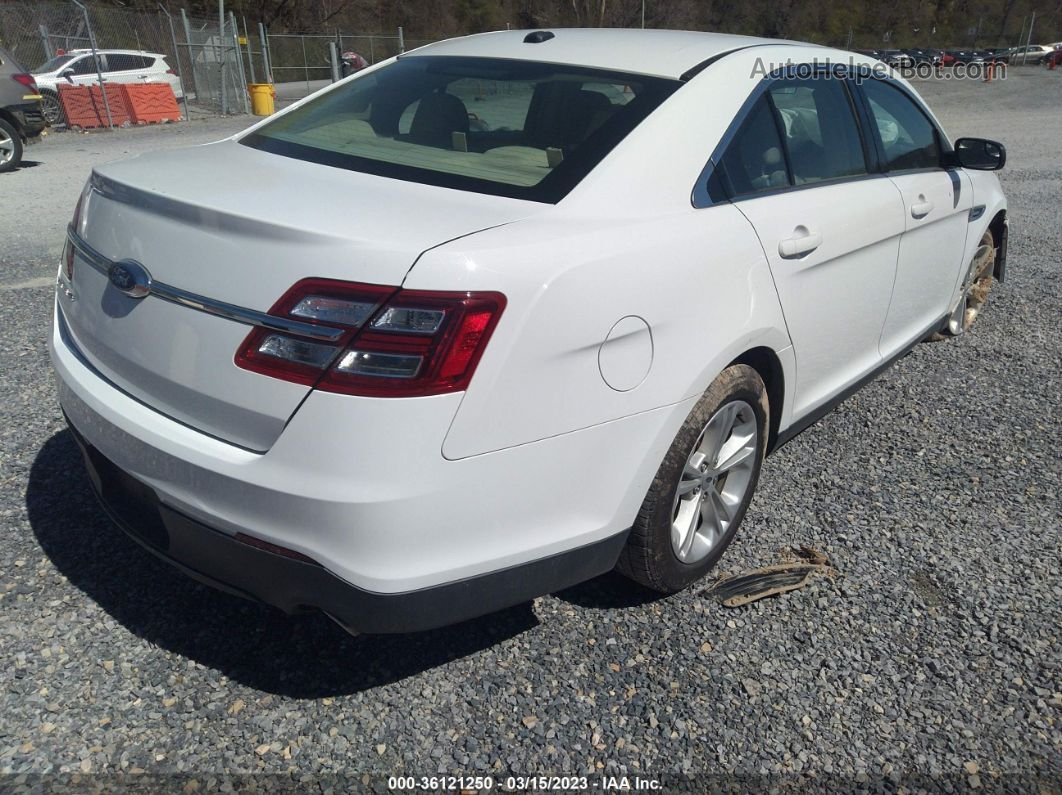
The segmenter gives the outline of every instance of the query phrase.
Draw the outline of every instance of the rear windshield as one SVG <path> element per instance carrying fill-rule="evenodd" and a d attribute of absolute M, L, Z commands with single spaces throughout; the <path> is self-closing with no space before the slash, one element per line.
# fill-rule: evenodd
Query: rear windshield
<path fill-rule="evenodd" d="M 48 73 L 53 72 L 59 69 L 65 64 L 72 60 L 76 56 L 72 55 L 62 55 L 54 57 L 46 62 L 35 70 L 36 73 Z"/>
<path fill-rule="evenodd" d="M 18 60 L 8 51 L 0 47 L 0 65 L 6 65 L 16 72 L 24 72 L 25 70 Z"/>
<path fill-rule="evenodd" d="M 241 139 L 241 143 L 265 151 L 317 163 L 394 178 L 497 195 L 557 203 L 620 141 L 680 85 L 679 81 L 569 66 L 514 60 L 409 55 L 354 80 L 286 114 Z"/>

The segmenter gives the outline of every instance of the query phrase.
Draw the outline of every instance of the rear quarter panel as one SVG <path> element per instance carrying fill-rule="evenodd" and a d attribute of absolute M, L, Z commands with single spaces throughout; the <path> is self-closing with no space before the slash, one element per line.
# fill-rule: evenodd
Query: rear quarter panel
<path fill-rule="evenodd" d="M 730 205 L 624 221 L 561 216 L 526 221 L 487 231 L 428 252 L 415 267 L 405 286 L 420 289 L 501 290 L 509 302 L 442 447 L 446 458 L 457 459 L 540 440 L 675 403 L 702 392 L 723 367 L 747 349 L 761 344 L 783 352 L 789 345 L 770 273 L 758 240 L 744 217 Z M 610 354 L 634 368 L 647 367 L 643 380 L 622 392 L 606 383 L 602 370 L 602 347 L 612 328 L 623 318 L 642 319 L 650 331 L 609 342 Z"/>

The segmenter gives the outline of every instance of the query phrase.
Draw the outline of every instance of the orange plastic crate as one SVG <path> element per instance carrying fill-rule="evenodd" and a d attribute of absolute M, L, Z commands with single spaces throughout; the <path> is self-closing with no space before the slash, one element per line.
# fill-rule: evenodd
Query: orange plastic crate
<path fill-rule="evenodd" d="M 133 122 L 137 124 L 154 123 L 165 121 L 179 121 L 181 116 L 177 101 L 170 86 L 166 84 L 127 84 L 121 86 L 125 103 L 128 108 Z"/>
<path fill-rule="evenodd" d="M 106 127 L 108 119 L 103 100 L 103 93 L 98 85 L 89 86 L 59 86 L 60 103 L 68 125 L 86 128 Z M 121 85 L 105 85 L 106 96 L 110 111 L 112 123 L 116 126 L 127 124 L 132 121 Z"/>

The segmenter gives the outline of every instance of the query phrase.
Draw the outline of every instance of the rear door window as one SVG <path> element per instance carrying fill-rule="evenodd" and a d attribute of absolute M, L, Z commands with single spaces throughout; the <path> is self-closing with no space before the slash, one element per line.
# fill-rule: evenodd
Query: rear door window
<path fill-rule="evenodd" d="M 115 53 L 111 53 L 106 56 L 108 69 L 109 72 L 128 71 L 142 69 L 144 65 L 144 58 L 133 54 Z"/>
<path fill-rule="evenodd" d="M 720 161 L 725 190 L 733 198 L 789 187 L 860 176 L 868 173 L 863 144 L 850 99 L 842 81 L 830 78 L 811 80 L 786 79 L 775 81 L 755 103 L 726 149 Z"/>
<path fill-rule="evenodd" d="M 766 93 L 758 99 L 735 134 L 720 160 L 720 164 L 725 190 L 733 199 L 791 185 L 778 128 Z"/>
<path fill-rule="evenodd" d="M 846 89 L 841 81 L 828 77 L 809 80 L 783 80 L 772 85 L 769 92 L 784 134 L 784 145 L 792 173 L 794 184 L 798 185 L 857 176 L 866 173 L 866 164 L 858 127 Z"/>

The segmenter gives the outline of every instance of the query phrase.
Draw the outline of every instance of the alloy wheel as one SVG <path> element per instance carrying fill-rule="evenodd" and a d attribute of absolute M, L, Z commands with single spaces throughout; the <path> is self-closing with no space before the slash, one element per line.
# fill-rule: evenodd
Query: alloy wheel
<path fill-rule="evenodd" d="M 972 259 L 962 285 L 958 302 L 948 319 L 947 326 L 948 333 L 954 336 L 960 335 L 972 325 L 978 311 L 986 298 L 992 275 L 995 253 L 991 232 L 986 232 Z"/>
<path fill-rule="evenodd" d="M 50 93 L 44 93 L 40 101 L 42 114 L 45 120 L 49 125 L 54 126 L 62 122 L 62 113 L 58 98 Z"/>
<path fill-rule="evenodd" d="M 753 477 L 759 445 L 759 429 L 754 408 L 745 401 L 735 400 L 724 405 L 711 417 L 700 435 L 682 470 L 673 500 L 671 527 L 672 548 L 677 558 L 687 564 L 693 564 L 707 557 L 725 535 L 745 500 Z"/>
<path fill-rule="evenodd" d="M 8 164 L 14 158 L 16 149 L 15 143 L 12 138 L 4 129 L 0 128 L 0 166 Z"/>

